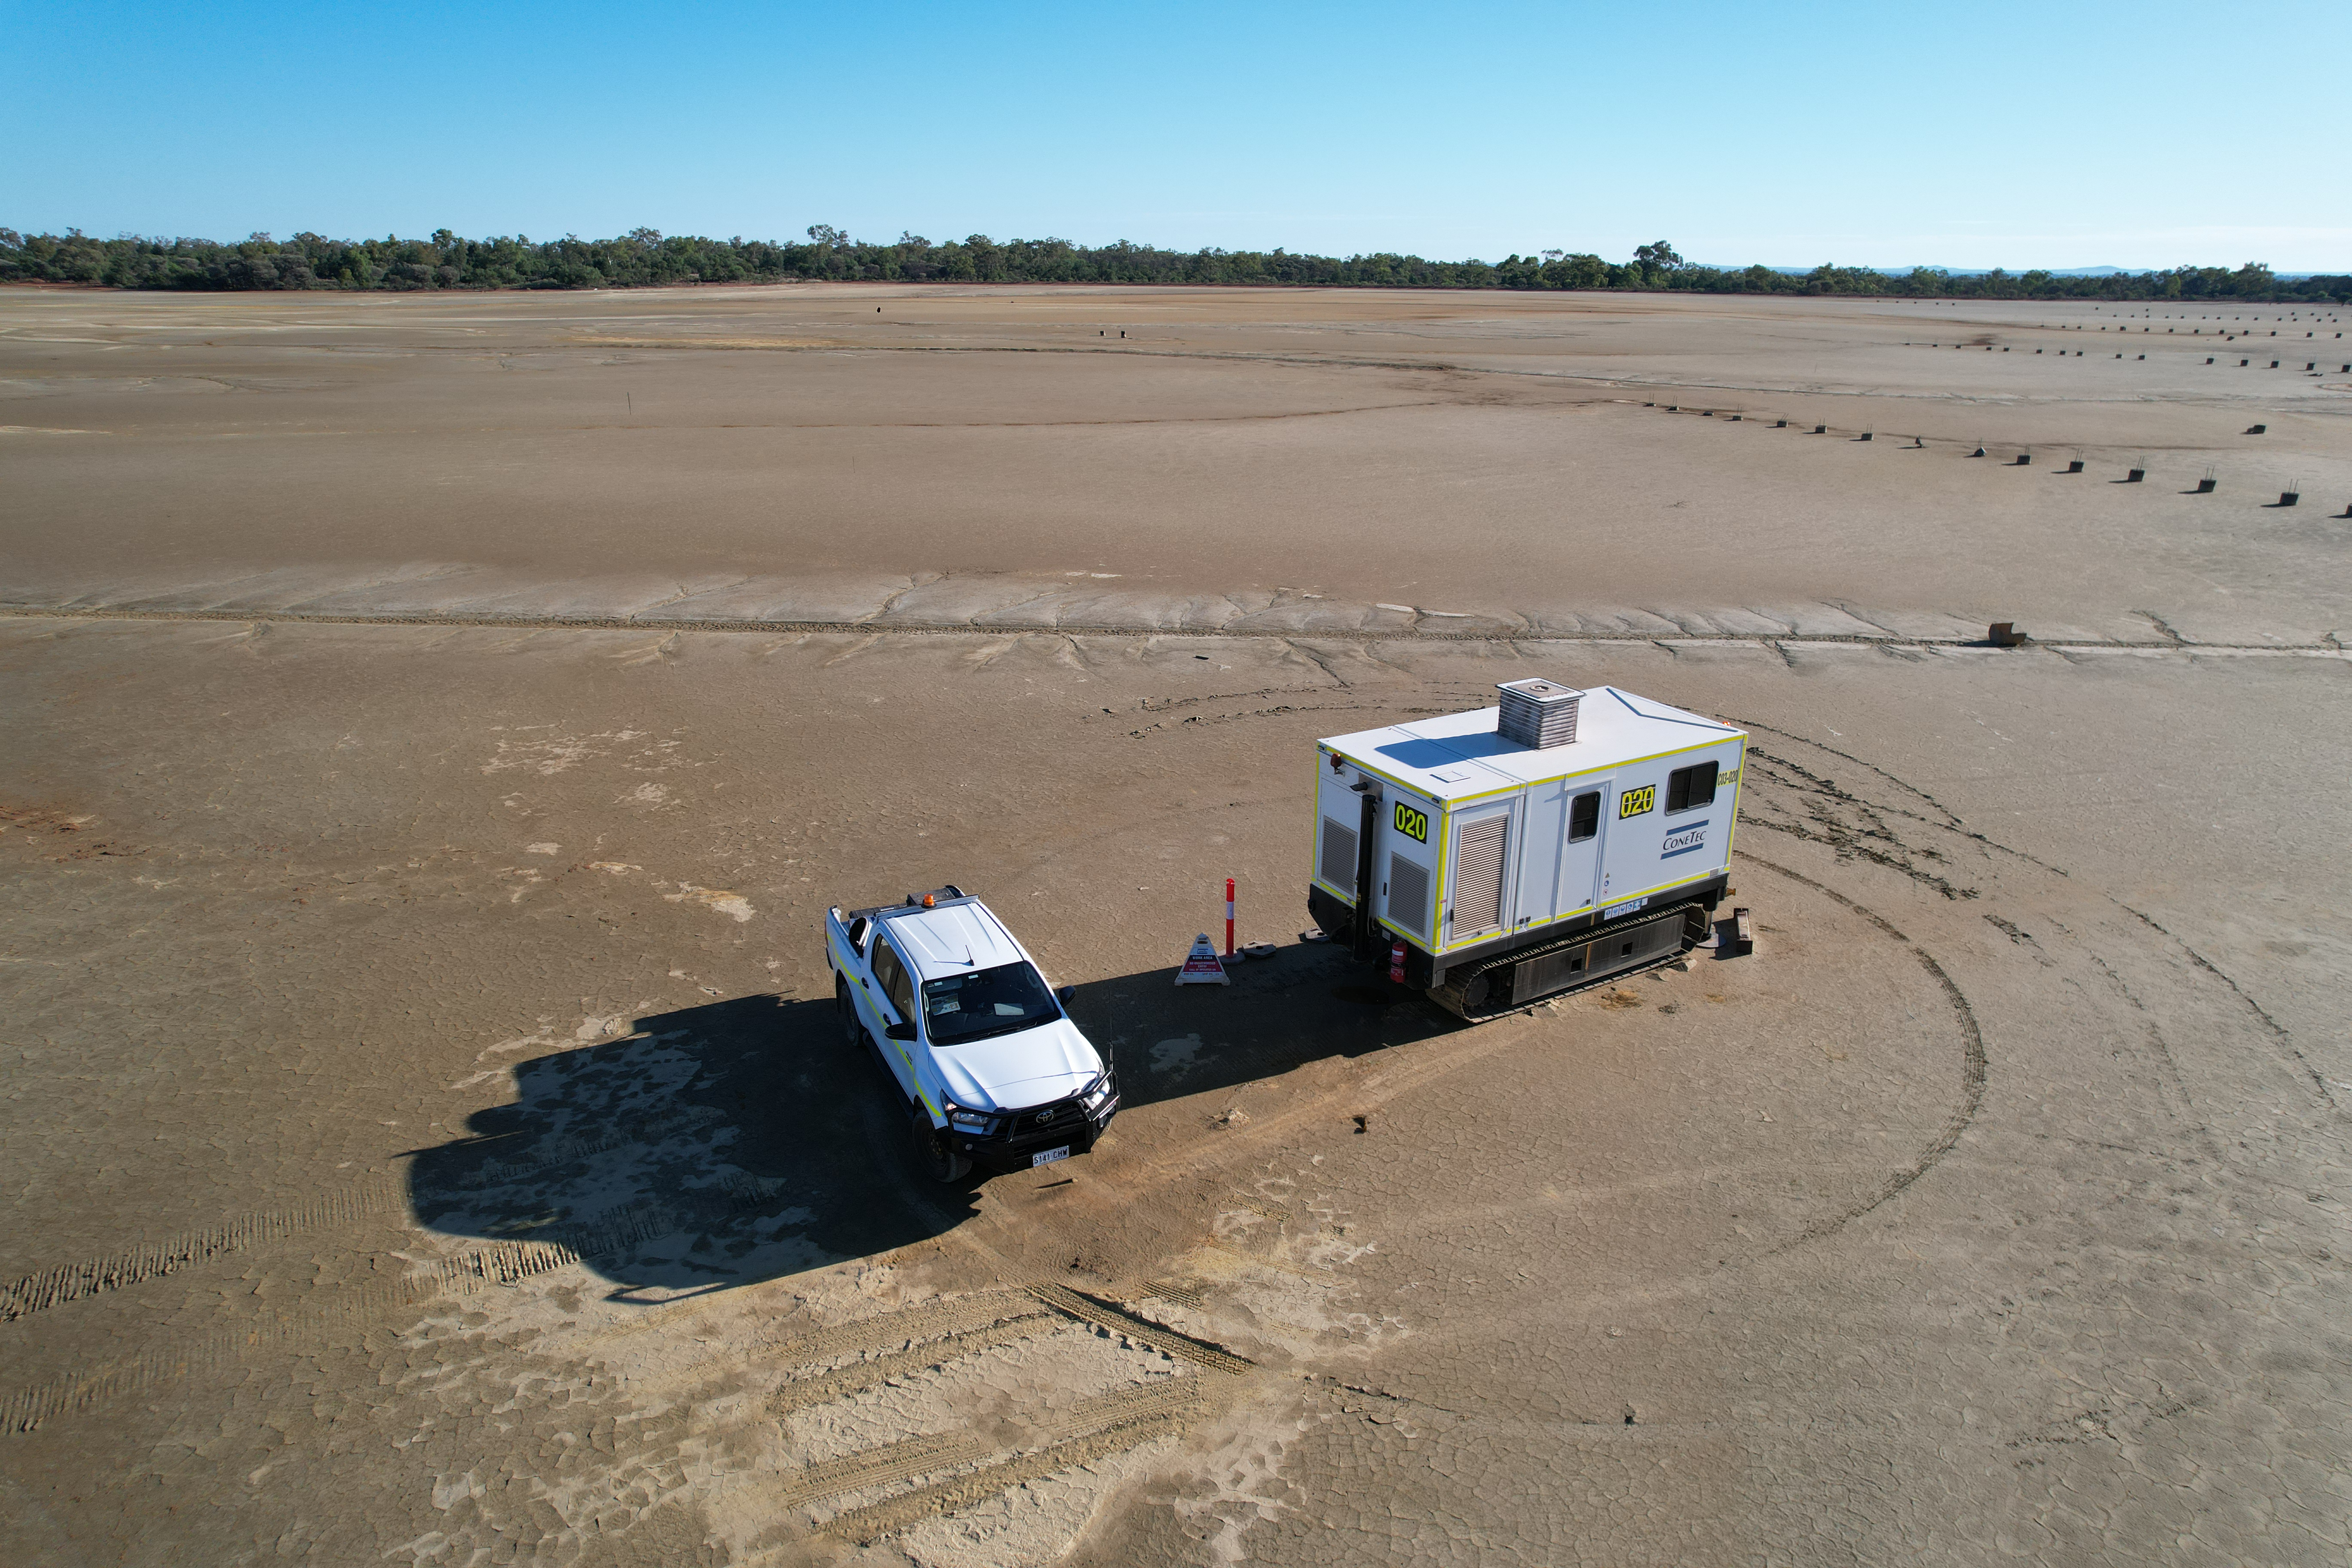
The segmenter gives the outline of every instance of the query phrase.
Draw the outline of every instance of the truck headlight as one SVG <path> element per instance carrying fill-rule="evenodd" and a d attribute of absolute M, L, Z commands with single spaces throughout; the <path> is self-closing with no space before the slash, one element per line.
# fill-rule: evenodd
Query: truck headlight
<path fill-rule="evenodd" d="M 985 1136 L 993 1129 L 994 1118 L 980 1111 L 950 1107 L 949 1121 L 951 1128 L 959 1131 Z"/>
<path fill-rule="evenodd" d="M 1111 1092 L 1112 1081 L 1109 1074 L 1105 1072 L 1081 1094 L 1080 1098 L 1085 1109 L 1090 1112 L 1099 1109 Z"/>

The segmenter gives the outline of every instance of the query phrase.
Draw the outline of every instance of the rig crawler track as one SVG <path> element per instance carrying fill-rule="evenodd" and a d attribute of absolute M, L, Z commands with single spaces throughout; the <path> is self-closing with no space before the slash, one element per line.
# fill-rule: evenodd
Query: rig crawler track
<path fill-rule="evenodd" d="M 1689 953 L 1706 934 L 1710 916 L 1706 904 L 1693 900 L 1641 914 L 1552 942 L 1496 956 L 1452 972 L 1445 984 L 1427 992 L 1432 1000 L 1456 1016 L 1474 1021 L 1496 1017 L 1665 965 Z"/>

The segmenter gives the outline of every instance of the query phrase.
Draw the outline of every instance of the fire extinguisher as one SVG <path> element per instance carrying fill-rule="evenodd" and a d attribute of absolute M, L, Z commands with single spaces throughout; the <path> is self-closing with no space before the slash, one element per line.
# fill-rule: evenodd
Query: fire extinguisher
<path fill-rule="evenodd" d="M 1392 942 L 1390 954 L 1389 977 L 1392 983 L 1402 984 L 1405 978 L 1406 945 L 1401 939 Z"/>

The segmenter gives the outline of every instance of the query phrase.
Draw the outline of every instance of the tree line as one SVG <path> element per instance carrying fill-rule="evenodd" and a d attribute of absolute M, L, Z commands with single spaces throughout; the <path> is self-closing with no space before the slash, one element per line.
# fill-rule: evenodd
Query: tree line
<path fill-rule="evenodd" d="M 2044 270 L 1959 275 L 1924 267 L 1900 274 L 1827 264 L 1803 273 L 1690 265 L 1666 242 L 1643 246 L 1624 263 L 1555 248 L 1489 261 L 1436 261 L 1388 252 L 1337 258 L 1284 251 L 1171 250 L 1127 241 L 1090 247 L 1056 238 L 998 241 L 982 234 L 938 244 L 909 233 L 888 244 L 855 240 L 837 227 L 816 224 L 800 242 L 669 236 L 644 227 L 612 239 L 463 238 L 444 228 L 426 239 L 338 240 L 306 232 L 282 241 L 260 233 L 235 244 L 192 238 L 33 235 L 0 227 L 0 280 L 168 290 L 340 289 L 385 290 L 631 288 L 662 285 L 835 280 L 1674 290 L 1708 293 L 2122 300 L 2352 301 L 2352 275 L 2282 279 L 2258 262 L 2233 268 L 2192 267 L 2099 277 L 2064 277 Z"/>

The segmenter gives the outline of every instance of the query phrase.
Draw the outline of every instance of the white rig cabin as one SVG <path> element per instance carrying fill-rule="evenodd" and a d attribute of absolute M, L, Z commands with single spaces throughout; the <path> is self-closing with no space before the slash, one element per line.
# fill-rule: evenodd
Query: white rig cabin
<path fill-rule="evenodd" d="M 1319 741 L 1311 910 L 1321 926 L 1465 1016 L 1485 1016 L 1669 961 L 1699 939 L 1726 888 L 1746 732 L 1611 686 L 1580 691 L 1538 679 L 1501 684 L 1502 706 L 1412 721 Z"/>

